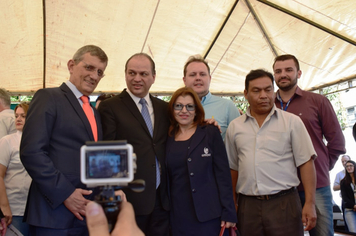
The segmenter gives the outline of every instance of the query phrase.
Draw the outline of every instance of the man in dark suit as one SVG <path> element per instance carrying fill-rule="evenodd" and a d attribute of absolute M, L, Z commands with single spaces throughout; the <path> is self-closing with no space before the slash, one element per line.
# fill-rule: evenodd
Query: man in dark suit
<path fill-rule="evenodd" d="M 104 51 L 95 45 L 87 45 L 78 50 L 67 64 L 70 75 L 70 79 L 59 87 L 38 90 L 34 96 L 28 111 L 20 148 L 21 161 L 33 180 L 30 188 L 24 217 L 30 228 L 31 235 L 55 236 L 60 235 L 88 235 L 85 218 L 85 206 L 93 196 L 92 191 L 87 189 L 80 181 L 80 148 L 87 141 L 102 140 L 102 131 L 99 113 L 85 101 L 94 90 L 103 76 L 107 65 L 108 59 Z M 87 116 L 83 109 L 85 106 L 89 107 Z"/>
<path fill-rule="evenodd" d="M 146 186 L 144 192 L 138 193 L 129 190 L 125 190 L 128 201 L 132 203 L 135 211 L 137 224 L 146 236 L 155 235 L 153 236 L 168 235 L 169 204 L 167 190 L 165 160 L 165 146 L 169 127 L 168 108 L 167 103 L 149 94 L 149 90 L 155 79 L 155 65 L 152 59 L 149 55 L 142 53 L 138 53 L 129 58 L 125 66 L 125 74 L 127 89 L 123 90 L 119 95 L 101 102 L 99 109 L 102 121 L 104 137 L 105 140 L 125 140 L 132 145 L 137 156 L 137 171 L 135 175 L 135 179 L 141 179 L 145 180 Z M 147 125 L 143 116 L 144 112 L 143 109 L 149 109 L 146 117 L 148 116 L 151 124 Z M 143 97 L 146 101 L 140 102 Z M 152 135 L 149 126 L 153 129 Z"/>

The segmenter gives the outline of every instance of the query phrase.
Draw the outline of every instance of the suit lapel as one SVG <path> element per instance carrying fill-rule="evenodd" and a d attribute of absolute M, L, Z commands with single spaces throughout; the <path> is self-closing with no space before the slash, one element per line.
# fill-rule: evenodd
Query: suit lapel
<path fill-rule="evenodd" d="M 206 134 L 204 131 L 204 127 L 199 126 L 198 125 L 195 133 L 194 133 L 192 137 L 189 152 L 188 150 L 188 154 L 189 156 L 191 152 L 198 147 L 203 140 Z M 202 154 L 204 151 L 205 150 L 202 150 Z"/>
<path fill-rule="evenodd" d="M 82 120 L 83 124 L 85 127 L 89 136 L 92 141 L 94 140 L 94 138 L 89 121 L 84 112 L 78 100 L 68 86 L 64 83 L 60 86 L 60 87 L 66 97 L 73 108 L 73 109 L 80 118 Z M 98 118 L 96 114 L 95 116 L 97 124 L 98 122 Z M 99 127 L 98 129 L 98 136 L 99 134 Z"/>
<path fill-rule="evenodd" d="M 139 110 L 137 106 L 131 97 L 126 91 L 126 89 L 118 96 L 120 96 L 123 102 L 127 108 L 133 116 L 140 124 L 147 134 L 151 137 L 151 135 L 145 122 L 140 111 Z"/>

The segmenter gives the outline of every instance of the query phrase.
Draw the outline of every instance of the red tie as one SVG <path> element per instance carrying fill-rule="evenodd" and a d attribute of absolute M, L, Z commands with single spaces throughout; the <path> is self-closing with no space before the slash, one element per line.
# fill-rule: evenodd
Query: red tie
<path fill-rule="evenodd" d="M 88 97 L 83 95 L 79 98 L 82 100 L 83 104 L 83 109 L 90 123 L 94 138 L 95 142 L 96 141 L 98 140 L 97 127 L 96 121 L 92 110 L 92 107 L 90 106 Z"/>

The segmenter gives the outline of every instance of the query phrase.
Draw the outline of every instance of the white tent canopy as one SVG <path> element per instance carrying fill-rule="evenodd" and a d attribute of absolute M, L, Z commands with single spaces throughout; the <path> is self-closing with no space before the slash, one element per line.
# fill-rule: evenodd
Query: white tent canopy
<path fill-rule="evenodd" d="M 71 1 L 67 0 L 0 0 L 0 24 L 2 31 L 0 35 L 1 87 L 5 88 L 13 94 L 31 94 L 40 88 L 58 86 L 68 78 L 67 62 L 78 48 L 87 44 L 99 45 L 108 55 L 109 63 L 103 78 L 95 92 L 119 92 L 126 87 L 124 76 L 124 64 L 131 55 L 138 52 L 145 52 L 152 56 L 156 64 L 157 78 L 150 91 L 155 94 L 170 94 L 182 85 L 183 66 L 189 56 L 200 53 L 208 60 L 212 74 L 211 92 L 217 94 L 230 94 L 235 95 L 243 93 L 245 76 L 251 69 L 264 68 L 271 71 L 274 57 L 281 54 L 294 54 L 299 60 L 303 73 L 299 83 L 301 88 L 311 90 L 343 81 L 353 81 L 356 77 L 356 13 L 355 0 L 222 0 L 82 0 Z"/>

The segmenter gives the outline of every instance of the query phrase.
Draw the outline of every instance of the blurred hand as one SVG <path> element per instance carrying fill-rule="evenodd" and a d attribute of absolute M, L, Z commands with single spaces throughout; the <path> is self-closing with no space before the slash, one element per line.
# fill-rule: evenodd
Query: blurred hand
<path fill-rule="evenodd" d="M 0 236 L 5 236 L 7 228 L 7 225 L 5 221 L 5 218 L 2 218 L 0 224 Z"/>
<path fill-rule="evenodd" d="M 225 224 L 226 229 L 227 228 L 233 227 L 232 228 L 236 226 L 236 223 L 229 222 L 223 221 L 221 221 L 221 226 L 222 228 Z"/>
<path fill-rule="evenodd" d="M 305 231 L 308 231 L 315 227 L 317 218 L 316 209 L 315 211 L 315 206 L 316 205 L 312 204 L 305 203 L 303 208 L 302 211 L 302 218 L 303 226 L 305 226 Z"/>
<path fill-rule="evenodd" d="M 85 216 L 85 207 L 90 201 L 83 197 L 83 195 L 89 195 L 93 192 L 90 190 L 86 190 L 78 188 L 64 201 L 64 204 L 67 208 L 69 210 L 80 220 L 83 220 L 83 217 L 81 216 Z"/>
<path fill-rule="evenodd" d="M 123 202 L 127 202 L 126 196 L 124 192 L 122 190 L 118 190 L 116 191 L 115 192 L 115 196 L 120 196 L 121 197 L 121 201 Z"/>
<path fill-rule="evenodd" d="M 4 216 L 4 218 L 3 218 L 7 226 L 11 224 L 12 222 L 12 213 L 9 205 L 5 205 L 7 206 L 4 206 L 1 208 Z"/>
<path fill-rule="evenodd" d="M 109 232 L 108 223 L 104 212 L 101 206 L 95 202 L 91 202 L 87 204 L 86 209 L 87 226 L 89 231 L 89 235 L 92 236 L 144 236 L 143 232 L 139 229 L 136 223 L 135 218 L 134 211 L 132 205 L 126 201 L 121 202 L 121 209 L 119 213 L 115 227 L 111 234 Z"/>

